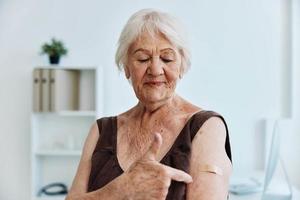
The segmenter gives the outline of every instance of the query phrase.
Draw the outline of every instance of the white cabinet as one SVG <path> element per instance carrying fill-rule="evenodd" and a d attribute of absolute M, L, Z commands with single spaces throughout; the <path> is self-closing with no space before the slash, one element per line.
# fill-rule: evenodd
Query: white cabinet
<path fill-rule="evenodd" d="M 31 191 L 32 199 L 50 199 L 57 200 L 64 199 L 64 196 L 38 196 L 39 189 L 44 186 L 50 183 L 59 182 L 66 184 L 69 189 L 77 168 L 79 161 L 84 141 L 88 133 L 91 126 L 96 120 L 102 116 L 103 110 L 103 73 L 101 67 L 84 67 L 48 66 L 43 67 L 38 67 L 39 69 L 62 70 L 73 70 L 77 71 L 79 75 L 78 94 L 78 108 L 75 110 L 57 110 L 54 112 L 49 111 L 45 112 L 32 112 L 31 117 Z"/>

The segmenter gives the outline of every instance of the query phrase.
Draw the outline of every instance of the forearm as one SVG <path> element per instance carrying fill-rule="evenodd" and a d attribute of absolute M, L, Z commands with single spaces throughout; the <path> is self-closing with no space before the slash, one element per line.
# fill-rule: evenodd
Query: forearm
<path fill-rule="evenodd" d="M 95 191 L 87 193 L 81 194 L 69 194 L 66 198 L 65 200 L 108 200 L 106 199 L 115 200 L 123 200 L 127 199 L 127 195 L 126 188 L 123 187 L 126 185 L 126 181 L 124 176 L 122 175 L 121 175 L 103 187 Z"/>

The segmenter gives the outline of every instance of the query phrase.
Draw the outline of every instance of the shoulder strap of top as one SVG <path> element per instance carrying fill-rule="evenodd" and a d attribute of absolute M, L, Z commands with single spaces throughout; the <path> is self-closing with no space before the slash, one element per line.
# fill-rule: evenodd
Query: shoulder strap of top
<path fill-rule="evenodd" d="M 116 127 L 115 126 L 114 121 L 114 117 L 105 117 L 101 118 L 96 121 L 97 123 L 100 136 L 97 143 L 95 151 L 96 150 L 100 148 L 108 148 L 114 150 L 114 143 L 115 135 L 114 137 Z"/>
<path fill-rule="evenodd" d="M 191 141 L 192 141 L 194 137 L 199 130 L 202 126 L 209 118 L 214 117 L 219 117 L 223 122 L 225 126 L 226 130 L 226 134 L 225 149 L 228 156 L 232 163 L 232 157 L 231 152 L 230 141 L 229 137 L 228 128 L 224 118 L 219 114 L 213 111 L 209 111 L 203 110 L 194 115 L 191 124 Z"/>

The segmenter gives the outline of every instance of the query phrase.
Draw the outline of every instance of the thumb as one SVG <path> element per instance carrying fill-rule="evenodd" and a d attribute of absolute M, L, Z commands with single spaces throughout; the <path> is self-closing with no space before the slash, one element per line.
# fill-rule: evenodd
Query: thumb
<path fill-rule="evenodd" d="M 153 140 L 149 148 L 145 154 L 144 153 L 143 159 L 150 160 L 156 160 L 156 155 L 158 154 L 160 147 L 162 143 L 162 138 L 160 134 L 159 133 L 155 133 L 154 136 Z"/>

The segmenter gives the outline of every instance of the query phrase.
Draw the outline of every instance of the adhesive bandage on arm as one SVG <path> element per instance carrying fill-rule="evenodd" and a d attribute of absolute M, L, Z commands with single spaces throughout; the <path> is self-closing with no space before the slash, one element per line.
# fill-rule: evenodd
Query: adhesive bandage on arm
<path fill-rule="evenodd" d="M 223 174 L 223 170 L 219 167 L 215 165 L 205 164 L 206 165 L 202 165 L 199 167 L 199 171 L 204 172 L 206 172 L 216 174 L 222 176 Z"/>

